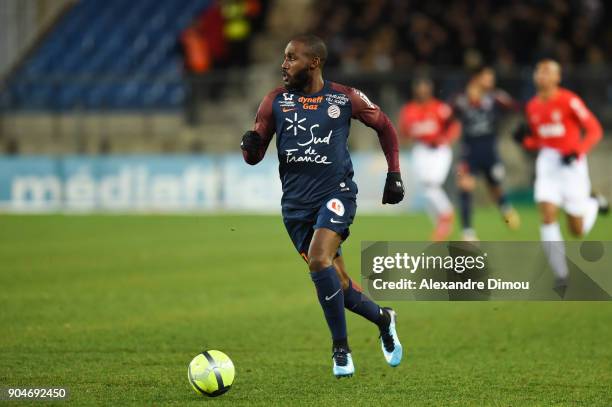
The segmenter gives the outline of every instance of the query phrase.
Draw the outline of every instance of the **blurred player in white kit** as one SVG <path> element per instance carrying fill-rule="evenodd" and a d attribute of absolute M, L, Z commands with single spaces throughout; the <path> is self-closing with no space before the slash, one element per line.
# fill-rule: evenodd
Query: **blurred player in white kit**
<path fill-rule="evenodd" d="M 412 150 L 413 169 L 418 181 L 424 190 L 427 201 L 427 209 L 435 224 L 435 228 L 431 237 L 432 241 L 442 241 L 447 240 L 452 231 L 454 215 L 453 207 L 443 187 L 445 181 L 448 175 L 452 160 L 451 144 L 458 138 L 460 131 L 460 123 L 452 118 L 452 111 L 449 105 L 433 97 L 433 84 L 427 77 L 416 78 L 413 84 L 413 100 L 405 104 L 400 111 L 399 130 L 403 140 L 410 140 L 414 142 L 414 146 Z"/>
<path fill-rule="evenodd" d="M 537 63 L 533 78 L 538 93 L 526 105 L 527 125 L 515 133 L 515 137 L 526 149 L 539 150 L 536 162 L 535 199 L 538 205 L 541 220 L 540 233 L 549 262 L 556 276 L 556 286 L 560 288 L 567 286 L 568 272 L 562 235 L 558 221 L 558 208 L 563 208 L 567 216 L 569 230 L 573 236 L 584 237 L 591 229 L 595 223 L 598 212 L 607 213 L 609 205 L 603 196 L 592 194 L 587 161 L 587 155 L 602 137 L 602 128 L 598 120 L 586 106 L 579 96 L 559 85 L 561 80 L 561 67 L 555 60 L 545 59 Z"/>

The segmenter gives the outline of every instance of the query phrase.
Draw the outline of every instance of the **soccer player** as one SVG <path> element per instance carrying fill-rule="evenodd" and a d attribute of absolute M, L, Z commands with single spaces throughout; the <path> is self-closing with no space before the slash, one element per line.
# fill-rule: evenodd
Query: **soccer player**
<path fill-rule="evenodd" d="M 454 100 L 453 107 L 454 113 L 461 123 L 462 128 L 461 147 L 461 161 L 458 168 L 457 181 L 460 192 L 460 203 L 463 240 L 470 241 L 479 240 L 472 226 L 472 193 L 475 187 L 475 175 L 484 174 L 490 195 L 499 208 L 506 225 L 511 229 L 518 229 L 520 225 L 520 217 L 509 202 L 502 188 L 501 184 L 505 175 L 505 170 L 497 150 L 498 123 L 500 116 L 504 111 L 517 110 L 516 104 L 506 92 L 495 88 L 495 74 L 492 68 L 483 66 L 473 72 L 467 85 L 465 93 L 461 94 Z"/>
<path fill-rule="evenodd" d="M 412 140 L 415 144 L 412 150 L 414 172 L 425 193 L 429 213 L 436 225 L 430 240 L 437 241 L 446 241 L 452 232 L 454 216 L 453 207 L 443 187 L 445 181 L 448 175 L 452 160 L 451 144 L 459 136 L 460 128 L 460 123 L 452 118 L 452 110 L 447 104 L 433 97 L 433 84 L 428 78 L 422 77 L 416 79 L 413 84 L 413 91 L 414 99 L 403 106 L 400 112 L 399 125 L 399 130 L 404 140 Z"/>
<path fill-rule="evenodd" d="M 536 66 L 533 79 L 538 93 L 527 103 L 526 110 L 527 127 L 517 131 L 514 136 L 526 149 L 539 150 L 536 162 L 535 199 L 538 205 L 541 219 L 540 234 L 548 260 L 556 276 L 556 287 L 561 288 L 567 285 L 568 272 L 562 235 L 557 219 L 559 206 L 563 208 L 567 214 L 568 226 L 571 233 L 578 237 L 586 235 L 594 225 L 599 210 L 606 213 L 607 203 L 603 197 L 592 196 L 586 155 L 602 137 L 602 128 L 599 122 L 576 94 L 560 86 L 561 76 L 561 67 L 555 60 L 543 59 Z"/>
<path fill-rule="evenodd" d="M 258 109 L 253 130 L 244 134 L 241 145 L 245 161 L 253 166 L 262 160 L 273 135 L 276 134 L 276 143 L 283 194 L 281 202 L 284 224 L 296 249 L 307 263 L 332 337 L 333 373 L 338 378 L 353 375 L 354 367 L 347 337 L 345 308 L 366 318 L 379 328 L 382 350 L 388 364 L 396 367 L 402 359 L 402 348 L 395 329 L 396 313 L 390 308 L 381 308 L 362 293 L 360 287 L 347 275 L 340 245 L 349 235 L 349 227 L 355 217 L 357 186 L 353 180 L 353 170 L 348 148 L 348 138 L 351 118 L 356 118 L 376 131 L 388 164 L 388 170 L 382 200 L 383 204 L 397 204 L 403 199 L 404 189 L 400 174 L 398 141 L 396 133 L 388 117 L 359 90 L 324 80 L 321 72 L 328 54 L 324 42 L 316 36 L 302 35 L 294 38 L 286 45 L 282 67 L 283 87 L 276 88 L 265 96 Z"/>

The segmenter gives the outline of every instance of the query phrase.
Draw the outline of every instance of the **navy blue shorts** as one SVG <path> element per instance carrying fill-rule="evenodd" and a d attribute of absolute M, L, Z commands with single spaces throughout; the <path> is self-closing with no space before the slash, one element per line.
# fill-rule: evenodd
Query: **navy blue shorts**
<path fill-rule="evenodd" d="M 347 239 L 350 233 L 349 228 L 352 223 L 356 213 L 356 200 L 354 196 L 348 196 L 338 195 L 330 198 L 323 203 L 320 207 L 306 209 L 282 208 L 283 220 L 288 233 L 297 251 L 306 259 L 313 234 L 316 229 L 321 228 L 326 228 L 337 232 L 341 237 L 343 241 Z M 341 250 L 339 247 L 337 256 L 341 256 Z"/>
<path fill-rule="evenodd" d="M 500 185 L 504 178 L 505 174 L 505 170 L 503 164 L 500 159 L 495 146 L 494 142 L 480 142 L 482 143 L 464 144 L 462 147 L 461 161 L 459 165 L 459 172 L 468 173 L 474 175 L 483 174 L 489 184 L 495 186 Z"/>

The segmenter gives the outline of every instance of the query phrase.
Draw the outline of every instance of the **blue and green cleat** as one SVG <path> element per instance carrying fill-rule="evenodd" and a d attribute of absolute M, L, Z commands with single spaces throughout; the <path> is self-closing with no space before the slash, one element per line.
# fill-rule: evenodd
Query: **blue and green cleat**
<path fill-rule="evenodd" d="M 335 377 L 339 379 L 343 377 L 351 377 L 355 371 L 350 350 L 346 349 L 342 347 L 335 347 L 333 350 L 333 373 Z"/>
<path fill-rule="evenodd" d="M 386 307 L 382 309 L 389 313 L 390 321 L 388 329 L 380 329 L 381 346 L 382 348 L 383 354 L 388 364 L 392 367 L 398 366 L 402 360 L 403 350 L 396 331 L 396 314 L 393 309 Z"/>

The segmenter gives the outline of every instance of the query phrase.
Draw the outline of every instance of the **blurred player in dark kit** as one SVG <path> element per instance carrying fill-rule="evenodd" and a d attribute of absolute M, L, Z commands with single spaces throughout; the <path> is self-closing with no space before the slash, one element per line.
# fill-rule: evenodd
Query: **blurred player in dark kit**
<path fill-rule="evenodd" d="M 472 225 L 472 193 L 475 187 L 475 175 L 481 175 L 485 177 L 490 195 L 499 208 L 503 219 L 510 229 L 518 229 L 520 225 L 520 217 L 509 202 L 503 190 L 501 185 L 505 175 L 505 170 L 498 153 L 497 147 L 498 127 L 500 117 L 505 111 L 518 110 L 517 105 L 507 93 L 495 88 L 495 74 L 491 67 L 484 66 L 473 72 L 464 92 L 455 98 L 452 104 L 455 116 L 461 121 L 462 128 L 461 147 L 461 161 L 458 168 L 457 177 L 458 186 L 460 191 L 460 205 L 462 226 L 463 230 L 462 235 L 464 241 L 478 240 L 476 233 Z"/>

